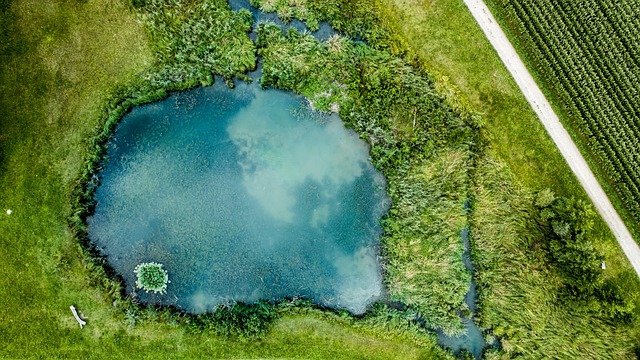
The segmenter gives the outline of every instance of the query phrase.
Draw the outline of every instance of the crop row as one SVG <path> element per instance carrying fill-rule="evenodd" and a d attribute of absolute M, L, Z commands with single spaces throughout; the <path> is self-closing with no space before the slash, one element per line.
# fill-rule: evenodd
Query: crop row
<path fill-rule="evenodd" d="M 577 128 L 587 139 L 601 166 L 635 218 L 640 222 L 640 204 L 634 199 L 640 199 L 640 109 L 640 7 L 631 6 L 628 1 L 598 0 L 587 0 L 582 2 L 541 0 L 495 0 L 496 4 L 516 32 L 537 69 L 551 88 Z"/>

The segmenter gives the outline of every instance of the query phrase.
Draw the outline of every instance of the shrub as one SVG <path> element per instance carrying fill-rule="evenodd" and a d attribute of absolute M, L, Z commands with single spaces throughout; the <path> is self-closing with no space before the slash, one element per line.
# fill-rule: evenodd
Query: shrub
<path fill-rule="evenodd" d="M 579 200 L 573 198 L 557 197 L 551 192 L 547 190 L 539 192 L 534 203 L 538 209 L 537 222 L 545 239 L 544 243 L 554 264 L 559 272 L 563 277 L 570 293 L 577 298 L 589 297 L 603 282 L 601 264 L 605 257 L 594 247 L 590 237 L 595 212 L 591 206 Z"/>
<path fill-rule="evenodd" d="M 146 291 L 147 292 L 152 291 L 155 293 L 166 293 L 167 284 L 169 283 L 167 271 L 163 269 L 161 264 L 150 262 L 152 263 L 142 263 L 136 266 L 134 271 L 137 276 L 136 286 Z"/>

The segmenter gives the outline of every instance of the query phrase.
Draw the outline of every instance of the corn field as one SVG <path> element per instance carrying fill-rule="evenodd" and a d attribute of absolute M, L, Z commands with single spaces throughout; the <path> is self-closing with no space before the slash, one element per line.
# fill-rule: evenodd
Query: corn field
<path fill-rule="evenodd" d="M 565 110 L 574 126 L 587 141 L 589 147 L 596 156 L 600 166 L 634 218 L 640 222 L 640 204 L 636 199 L 640 198 L 640 108 L 640 0 L 590 0 L 582 1 L 560 0 L 497 0 L 493 2 L 516 33 L 529 57 Z"/>

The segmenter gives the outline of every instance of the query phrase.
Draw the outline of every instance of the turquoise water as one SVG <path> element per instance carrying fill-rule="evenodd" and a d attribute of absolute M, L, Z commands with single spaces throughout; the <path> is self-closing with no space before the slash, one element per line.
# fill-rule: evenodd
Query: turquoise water
<path fill-rule="evenodd" d="M 134 269 L 138 263 L 152 261 L 164 264 L 171 282 L 165 295 L 148 294 L 138 290 L 137 295 L 142 303 L 172 305 L 190 312 L 210 311 L 219 304 L 301 296 L 328 307 L 345 308 L 356 314 L 364 312 L 383 292 L 378 256 L 379 219 L 388 209 L 384 178 L 370 165 L 367 146 L 335 116 L 321 115 L 311 110 L 303 99 L 287 92 L 261 89 L 255 84 L 238 83 L 232 91 L 219 81 L 213 86 L 174 94 L 164 101 L 135 108 L 122 119 L 108 148 L 109 159 L 100 175 L 101 181 L 95 196 L 97 203 L 94 215 L 88 219 L 90 238 L 102 249 L 112 267 L 124 277 L 127 294 L 136 291 Z"/>

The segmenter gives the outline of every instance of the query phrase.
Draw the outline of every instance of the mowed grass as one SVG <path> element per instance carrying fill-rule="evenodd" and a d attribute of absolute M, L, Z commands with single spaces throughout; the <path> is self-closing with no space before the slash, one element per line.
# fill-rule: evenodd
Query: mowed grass
<path fill-rule="evenodd" d="M 471 112 L 480 115 L 483 126 L 482 134 L 488 143 L 488 153 L 504 161 L 515 175 L 515 180 L 520 184 L 535 190 L 549 188 L 559 195 L 587 199 L 586 194 L 503 64 L 462 0 L 421 0 L 389 0 L 381 3 L 386 24 L 397 38 L 406 57 L 432 75 L 438 89 L 448 96 L 454 107 L 462 107 Z M 605 252 L 607 265 L 612 274 L 630 269 L 630 265 L 610 231 L 602 219 L 598 218 L 592 235 L 599 240 L 596 245 Z"/>
<path fill-rule="evenodd" d="M 0 219 L 0 286 L 3 290 L 0 300 L 2 351 L 14 356 L 43 355 L 55 349 L 73 346 L 79 337 L 67 315 L 69 304 L 93 304 L 84 311 L 92 321 L 105 300 L 101 294 L 86 283 L 87 271 L 79 250 L 66 227 L 71 181 L 77 176 L 83 155 L 83 140 L 92 133 L 103 101 L 113 86 L 128 81 L 151 61 L 143 30 L 127 12 L 122 2 L 111 3 L 106 1 L 81 3 L 46 1 L 22 1 L 3 4 L 2 24 L 6 42 L 2 53 L 0 91 L 0 136 L 0 205 L 2 212 Z M 6 214 L 6 209 L 14 210 L 10 216 Z"/>
<path fill-rule="evenodd" d="M 133 328 L 127 327 L 124 314 L 112 305 L 112 298 L 90 274 L 92 267 L 83 256 L 80 246 L 67 228 L 71 192 L 87 152 L 85 141 L 96 132 L 99 113 L 115 87 L 131 82 L 153 62 L 143 27 L 130 10 L 126 0 L 48 1 L 27 0 L 10 2 L 0 1 L 0 33 L 2 37 L 0 67 L 0 286 L 0 358 L 193 358 L 216 357 L 381 358 L 404 359 L 447 356 L 430 343 L 421 347 L 406 337 L 372 330 L 325 314 L 289 315 L 277 321 L 266 336 L 257 340 L 238 341 L 188 333 L 184 327 L 161 317 L 150 321 L 154 313 Z M 75 304 L 89 324 L 81 330 L 68 308 Z"/>

